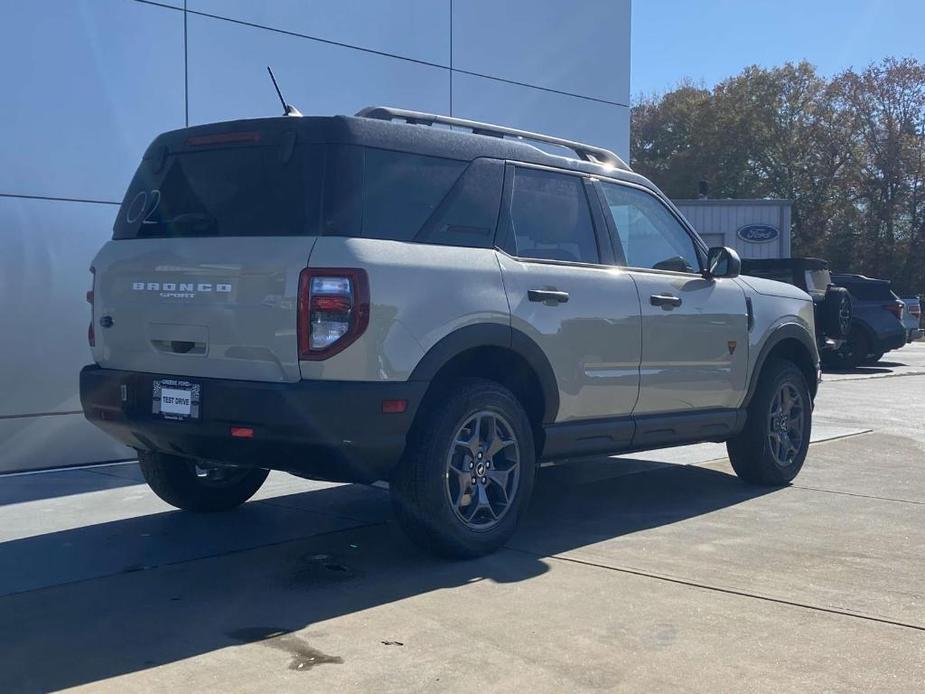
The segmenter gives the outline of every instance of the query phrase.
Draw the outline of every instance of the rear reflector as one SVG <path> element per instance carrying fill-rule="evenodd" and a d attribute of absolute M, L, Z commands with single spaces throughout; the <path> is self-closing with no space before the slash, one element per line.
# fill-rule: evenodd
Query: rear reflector
<path fill-rule="evenodd" d="M 230 433 L 232 437 L 239 438 L 254 438 L 254 429 L 249 427 L 238 427 L 234 426 L 230 428 Z"/>
<path fill-rule="evenodd" d="M 383 400 L 381 408 L 383 413 L 389 414 L 390 413 L 404 413 L 407 409 L 407 400 L 398 399 L 396 400 Z"/>

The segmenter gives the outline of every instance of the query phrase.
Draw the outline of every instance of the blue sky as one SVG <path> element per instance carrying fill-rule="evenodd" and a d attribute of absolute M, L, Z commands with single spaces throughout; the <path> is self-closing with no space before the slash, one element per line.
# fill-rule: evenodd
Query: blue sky
<path fill-rule="evenodd" d="M 824 75 L 831 75 L 851 66 L 861 68 L 886 56 L 913 57 L 925 61 L 925 0 L 632 0 L 632 33 L 631 96 L 667 91 L 683 78 L 689 78 L 708 87 L 752 64 L 769 66 L 806 59 L 817 66 Z"/>

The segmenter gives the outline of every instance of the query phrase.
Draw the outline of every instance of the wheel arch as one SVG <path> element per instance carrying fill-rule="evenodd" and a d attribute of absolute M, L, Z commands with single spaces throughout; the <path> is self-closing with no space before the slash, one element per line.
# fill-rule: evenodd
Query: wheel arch
<path fill-rule="evenodd" d="M 818 385 L 818 363 L 814 356 L 816 349 L 813 337 L 803 327 L 790 323 L 775 328 L 767 337 L 760 351 L 750 378 L 743 407 L 748 407 L 755 393 L 763 370 L 769 358 L 781 358 L 792 362 L 803 372 L 813 400 L 816 396 Z"/>
<path fill-rule="evenodd" d="M 549 360 L 535 341 L 524 333 L 507 325 L 495 324 L 475 324 L 458 329 L 443 338 L 427 351 L 413 371 L 409 380 L 426 381 L 430 383 L 425 399 L 453 378 L 469 376 L 483 377 L 500 383 L 511 390 L 521 401 L 535 427 L 535 434 L 542 438 L 542 425 L 555 421 L 559 406 L 558 386 Z M 537 444 L 543 443 L 538 437 Z"/>

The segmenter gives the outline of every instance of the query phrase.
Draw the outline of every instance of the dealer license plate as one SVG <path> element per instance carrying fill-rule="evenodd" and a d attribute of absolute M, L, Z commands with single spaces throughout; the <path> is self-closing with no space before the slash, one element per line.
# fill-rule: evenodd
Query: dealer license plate
<path fill-rule="evenodd" d="M 201 391 L 201 385 L 187 381 L 171 379 L 153 380 L 152 397 L 152 413 L 167 419 L 177 420 L 198 419 L 200 415 Z"/>

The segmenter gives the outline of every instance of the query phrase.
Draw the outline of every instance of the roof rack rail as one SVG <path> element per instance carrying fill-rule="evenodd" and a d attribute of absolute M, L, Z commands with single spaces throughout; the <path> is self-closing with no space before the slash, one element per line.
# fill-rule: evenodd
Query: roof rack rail
<path fill-rule="evenodd" d="M 469 129 L 474 134 L 502 138 L 506 136 L 520 139 L 557 145 L 572 150 L 581 160 L 622 169 L 629 171 L 630 167 L 618 156 L 610 150 L 565 139 L 518 129 L 465 119 L 441 115 L 382 106 L 371 106 L 358 111 L 355 116 L 390 121 L 400 119 L 407 123 L 431 126 L 437 123 Z"/>

